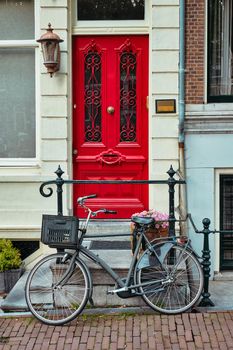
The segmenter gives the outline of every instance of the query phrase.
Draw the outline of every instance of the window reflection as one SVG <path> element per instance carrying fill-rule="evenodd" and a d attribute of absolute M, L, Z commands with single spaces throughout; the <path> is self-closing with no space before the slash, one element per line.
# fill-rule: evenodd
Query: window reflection
<path fill-rule="evenodd" d="M 78 20 L 144 20 L 144 6 L 145 0 L 78 0 L 78 7 L 77 5 L 78 13 Z"/>

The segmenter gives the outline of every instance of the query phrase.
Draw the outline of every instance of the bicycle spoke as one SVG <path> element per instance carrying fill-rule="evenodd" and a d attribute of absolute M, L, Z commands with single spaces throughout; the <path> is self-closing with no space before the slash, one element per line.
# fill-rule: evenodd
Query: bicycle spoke
<path fill-rule="evenodd" d="M 203 285 L 203 275 L 201 267 L 197 259 L 188 251 L 182 247 L 174 245 L 165 257 L 163 263 L 159 266 L 153 266 L 141 268 L 138 272 L 138 283 L 141 284 L 139 289 L 142 294 L 143 299 L 147 302 L 147 304 L 157 311 L 168 313 L 177 313 L 187 311 L 198 300 L 201 294 Z M 160 285 L 150 284 L 149 281 L 161 281 Z M 149 284 L 143 284 L 146 280 Z"/>
<path fill-rule="evenodd" d="M 63 324 L 70 321 L 78 315 L 85 306 L 88 299 L 89 283 L 89 279 L 85 269 L 78 260 L 75 260 L 75 269 L 70 266 L 70 259 L 64 263 L 56 263 L 61 261 L 64 256 L 64 253 L 58 253 L 45 258 L 33 268 L 29 276 L 26 285 L 26 298 L 30 311 L 42 322 L 53 325 Z M 66 273 L 73 270 L 73 273 Z"/>

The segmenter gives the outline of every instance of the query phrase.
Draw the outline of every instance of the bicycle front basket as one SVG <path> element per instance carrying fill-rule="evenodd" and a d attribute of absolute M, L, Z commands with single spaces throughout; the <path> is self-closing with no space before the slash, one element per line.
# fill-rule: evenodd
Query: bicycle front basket
<path fill-rule="evenodd" d="M 43 215 L 42 218 L 41 241 L 45 244 L 53 248 L 64 248 L 62 249 L 68 248 L 73 249 L 77 247 L 78 243 L 78 235 L 79 221 L 77 217 L 70 216 L 54 215 Z"/>

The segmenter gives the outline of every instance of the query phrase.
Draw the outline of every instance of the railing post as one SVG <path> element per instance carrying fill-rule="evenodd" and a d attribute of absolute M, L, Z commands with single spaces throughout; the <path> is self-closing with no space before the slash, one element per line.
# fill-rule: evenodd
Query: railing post
<path fill-rule="evenodd" d="M 62 195 L 63 191 L 62 187 L 64 183 L 64 180 L 62 178 L 63 172 L 59 164 L 58 168 L 55 173 L 58 176 L 56 180 L 57 190 L 57 214 L 59 215 L 63 215 L 63 200 Z"/>
<path fill-rule="evenodd" d="M 210 267 L 211 264 L 210 260 L 209 239 L 209 235 L 211 232 L 209 229 L 210 223 L 211 223 L 210 219 L 206 218 L 204 218 L 202 222 L 204 227 L 202 231 L 202 232 L 204 236 L 204 240 L 202 254 L 202 259 L 203 259 L 202 263 L 204 275 L 204 284 L 202 296 L 202 299 L 199 305 L 204 307 L 209 306 L 214 306 L 214 304 L 210 299 L 209 287 Z"/>
<path fill-rule="evenodd" d="M 174 186 L 175 188 L 176 181 L 174 178 L 175 172 L 172 166 L 171 166 L 167 173 L 169 176 L 168 181 L 169 191 L 168 189 L 169 195 L 169 236 L 175 236 L 175 222 L 176 220 L 174 210 L 174 197 L 175 191 Z"/>

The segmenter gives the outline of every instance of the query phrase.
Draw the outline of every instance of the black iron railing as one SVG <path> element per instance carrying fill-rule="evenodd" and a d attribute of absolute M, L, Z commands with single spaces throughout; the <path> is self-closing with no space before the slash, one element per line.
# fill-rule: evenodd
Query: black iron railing
<path fill-rule="evenodd" d="M 171 165 L 170 169 L 166 172 L 169 176 L 167 180 L 65 180 L 61 177 L 64 173 L 60 166 L 59 166 L 55 173 L 58 177 L 54 180 L 43 182 L 40 187 L 40 191 L 41 195 L 45 197 L 49 197 L 53 194 L 53 190 L 49 185 L 55 184 L 57 188 L 57 215 L 63 215 L 63 185 L 66 184 L 136 184 L 153 184 L 166 185 L 168 186 L 169 202 L 169 216 L 168 220 L 169 224 L 169 236 L 175 236 L 175 223 L 189 219 L 193 227 L 194 231 L 198 234 L 204 234 L 202 257 L 202 264 L 204 275 L 204 286 L 202 295 L 202 299 L 199 306 L 214 306 L 214 303 L 210 299 L 209 287 L 210 267 L 211 263 L 210 260 L 209 237 L 210 233 L 221 232 L 214 230 L 210 230 L 210 220 L 207 218 L 203 219 L 202 223 L 203 225 L 203 230 L 198 230 L 193 221 L 191 214 L 188 214 L 184 220 L 180 220 L 176 219 L 175 214 L 174 197 L 175 199 L 175 185 L 186 184 L 185 180 L 180 178 L 176 180 L 174 177 L 176 173 Z M 46 186 L 46 193 L 44 190 Z"/>
<path fill-rule="evenodd" d="M 63 185 L 66 184 L 127 184 L 159 184 L 168 185 L 169 201 L 169 216 L 168 220 L 169 224 L 169 236 L 175 236 L 175 224 L 178 221 L 175 217 L 175 208 L 174 204 L 175 192 L 175 186 L 179 184 L 186 184 L 185 180 L 181 179 L 182 178 L 176 179 L 174 177 L 176 173 L 171 165 L 170 169 L 166 172 L 170 177 L 166 180 L 65 180 L 61 177 L 64 173 L 60 166 L 59 166 L 55 173 L 58 177 L 54 180 L 43 182 L 40 187 L 40 191 L 41 195 L 45 197 L 49 197 L 53 194 L 53 190 L 51 187 L 47 187 L 46 189 L 48 193 L 47 194 L 44 190 L 45 187 L 50 185 L 55 184 L 57 188 L 57 211 L 58 215 L 63 215 Z"/>

